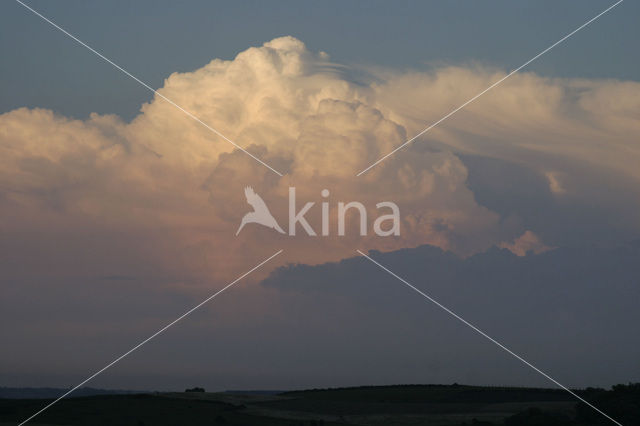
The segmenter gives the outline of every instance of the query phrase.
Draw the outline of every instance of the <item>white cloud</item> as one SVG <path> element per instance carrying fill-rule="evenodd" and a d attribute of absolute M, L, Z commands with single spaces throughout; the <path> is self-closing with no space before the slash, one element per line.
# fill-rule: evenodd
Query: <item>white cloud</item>
<path fill-rule="evenodd" d="M 504 248 L 519 256 L 525 256 L 530 252 L 537 254 L 554 249 L 553 248 L 544 244 L 538 236 L 531 231 L 527 230 L 520 236 L 513 241 L 513 243 L 503 242 L 499 244 L 499 247 Z"/>
<path fill-rule="evenodd" d="M 566 191 L 562 183 L 558 172 L 548 171 L 544 173 L 548 181 L 550 191 L 556 195 L 560 195 L 565 193 Z"/>
<path fill-rule="evenodd" d="M 429 243 L 464 254 L 481 250 L 522 232 L 506 225 L 497 214 L 478 204 L 467 186 L 467 169 L 457 154 L 461 152 L 506 159 L 538 171 L 548 179 L 550 191 L 558 194 L 565 191 L 564 175 L 569 173 L 573 187 L 582 174 L 614 169 L 626 179 L 637 183 L 639 154 L 636 138 L 640 125 L 636 114 L 640 84 L 629 82 L 548 79 L 529 73 L 516 75 L 405 149 L 357 179 L 356 173 L 505 74 L 501 71 L 450 67 L 431 73 L 379 73 L 375 82 L 353 81 L 345 67 L 331 63 L 326 53 L 311 53 L 300 40 L 286 36 L 242 52 L 230 62 L 216 59 L 196 71 L 171 74 L 158 91 L 287 174 L 281 179 L 158 97 L 144 106 L 132 122 L 126 123 L 114 116 L 92 115 L 87 121 L 71 120 L 42 109 L 19 109 L 0 116 L 0 201 L 4 228 L 81 232 L 80 227 L 98 227 L 107 235 L 146 233 L 156 244 L 133 243 L 151 260 L 176 273 L 210 274 L 216 264 L 229 271 L 247 264 L 244 257 L 261 256 L 270 246 L 290 248 L 282 260 L 318 263 L 350 255 L 355 247 L 389 250 Z M 388 199 L 399 204 L 403 220 L 400 238 L 338 238 L 284 240 L 280 236 L 249 228 L 237 239 L 233 235 L 246 208 L 242 188 L 252 185 L 282 223 L 286 215 L 287 186 L 297 186 L 299 199 L 319 202 L 322 188 L 331 190 L 330 202 L 358 200 L 374 209 L 375 203 Z M 533 241 L 525 234 L 513 244 L 514 251 Z M 319 227 L 318 216 L 309 217 Z"/>

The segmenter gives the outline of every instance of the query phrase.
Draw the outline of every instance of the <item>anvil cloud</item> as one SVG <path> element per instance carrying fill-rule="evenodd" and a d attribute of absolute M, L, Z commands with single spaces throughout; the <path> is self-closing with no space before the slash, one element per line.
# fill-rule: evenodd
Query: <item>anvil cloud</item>
<path fill-rule="evenodd" d="M 467 256 L 497 244 L 523 256 L 527 250 L 541 252 L 554 246 L 549 229 L 531 229 L 526 218 L 483 205 L 473 192 L 466 158 L 483 157 L 513 164 L 545 182 L 544 191 L 560 204 L 579 205 L 599 195 L 589 181 L 605 180 L 614 188 L 638 193 L 640 153 L 637 136 L 640 132 L 640 83 L 622 81 L 551 79 L 528 73 L 518 74 L 359 178 L 355 174 L 505 74 L 503 70 L 474 67 L 445 67 L 428 72 L 371 69 L 361 72 L 331 62 L 326 52 L 310 52 L 299 39 L 285 36 L 245 50 L 229 61 L 215 59 L 196 71 L 169 75 L 160 92 L 285 174 L 279 177 L 160 98 L 143 105 L 139 115 L 128 123 L 114 115 L 91 115 L 86 121 L 63 117 L 50 110 L 22 108 L 0 115 L 0 231 L 14 265 L 29 269 L 48 268 L 64 276 L 76 266 L 68 258 L 82 257 L 87 269 L 100 268 L 111 258 L 115 269 L 127 270 L 136 259 L 174 276 L 229 277 L 246 267 L 245 258 L 259 257 L 273 248 L 285 248 L 284 262 L 322 263 L 352 255 L 354 247 L 386 251 L 429 244 Z M 299 200 L 318 201 L 321 189 L 331 190 L 331 201 L 361 201 L 370 207 L 383 200 L 395 201 L 401 208 L 401 235 L 393 238 L 359 237 L 355 231 L 342 238 L 307 239 L 283 237 L 267 229 L 247 228 L 237 239 L 234 233 L 247 209 L 242 190 L 253 185 L 279 220 L 286 218 L 287 188 L 296 186 Z M 639 229 L 628 194 L 606 201 L 621 213 L 616 225 L 632 235 Z M 43 242 L 32 238 L 36 231 L 52 242 L 66 240 L 48 260 L 27 256 L 27 252 Z M 90 233 L 95 258 L 86 252 Z M 503 175 L 491 179 L 493 184 L 510 180 Z M 127 246 L 127 256 L 111 246 Z M 318 228 L 319 214 L 310 217 Z"/>

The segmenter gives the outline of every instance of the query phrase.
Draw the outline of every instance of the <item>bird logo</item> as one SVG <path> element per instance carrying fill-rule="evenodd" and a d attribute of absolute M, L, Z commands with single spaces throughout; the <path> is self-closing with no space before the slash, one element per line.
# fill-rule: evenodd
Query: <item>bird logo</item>
<path fill-rule="evenodd" d="M 241 229 L 248 223 L 256 223 L 274 229 L 283 234 L 285 233 L 273 217 L 263 199 L 250 187 L 245 187 L 245 195 L 248 204 L 253 207 L 253 211 L 245 214 L 237 231 L 236 236 L 240 233 Z"/>

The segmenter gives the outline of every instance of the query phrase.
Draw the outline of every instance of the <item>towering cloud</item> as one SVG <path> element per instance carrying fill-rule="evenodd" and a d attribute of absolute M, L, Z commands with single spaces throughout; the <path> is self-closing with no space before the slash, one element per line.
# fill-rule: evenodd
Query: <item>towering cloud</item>
<path fill-rule="evenodd" d="M 429 243 L 467 256 L 497 243 L 518 253 L 555 244 L 527 232 L 526 218 L 481 206 L 469 185 L 469 170 L 462 155 L 487 157 L 513 163 L 541 178 L 560 203 L 576 203 L 598 194 L 584 180 L 601 175 L 614 186 L 633 190 L 640 176 L 637 166 L 640 156 L 636 139 L 640 126 L 637 114 L 640 85 L 632 82 L 549 79 L 526 73 L 514 77 L 359 178 L 355 174 L 502 76 L 504 71 L 449 67 L 430 72 L 377 71 L 360 78 L 347 67 L 331 63 L 327 54 L 310 52 L 299 39 L 283 37 L 244 51 L 231 61 L 215 60 L 192 72 L 171 74 L 158 91 L 284 173 L 281 178 L 158 97 L 142 106 L 140 114 L 128 124 L 115 116 L 92 115 L 86 120 L 71 120 L 47 110 L 23 108 L 0 115 L 0 193 L 2 232 L 21 249 L 35 243 L 29 238 L 33 231 L 46 232 L 47 238 L 67 238 L 75 242 L 59 249 L 83 252 L 88 231 L 95 235 L 97 255 L 122 256 L 105 246 L 124 243 L 135 256 L 178 276 L 207 276 L 241 268 L 245 256 L 260 255 L 273 248 L 288 247 L 283 261 L 318 263 L 349 256 L 355 247 L 389 250 Z M 254 187 L 286 229 L 288 186 L 296 186 L 299 203 L 316 202 L 307 219 L 319 230 L 321 190 L 328 189 L 333 229 L 338 201 L 360 200 L 374 218 L 376 202 L 396 201 L 401 211 L 401 236 L 391 238 L 357 237 L 355 222 L 345 238 L 289 238 L 261 228 L 247 226 L 237 239 L 234 235 L 242 216 L 249 210 L 242 191 L 246 185 Z M 623 227 L 637 233 L 638 219 L 627 214 Z M 545 229 L 531 229 L 539 236 Z"/>
<path fill-rule="evenodd" d="M 504 360 L 495 361 L 493 346 L 467 346 L 468 333 L 396 285 L 363 258 L 325 264 L 354 256 L 355 250 L 405 251 L 375 255 L 390 267 L 455 308 L 556 371 L 571 371 L 570 385 L 627 380 L 639 353 L 626 330 L 608 326 L 636 321 L 625 301 L 634 301 L 637 249 L 574 252 L 565 246 L 630 240 L 640 232 L 640 146 L 640 84 L 635 82 L 546 78 L 530 73 L 519 73 L 360 177 L 355 174 L 504 75 L 506 71 L 472 67 L 445 67 L 428 72 L 357 69 L 331 63 L 327 54 L 311 52 L 297 38 L 283 37 L 246 50 L 230 61 L 214 60 L 196 71 L 171 74 L 158 91 L 284 173 L 279 177 L 157 96 L 129 123 L 114 115 L 93 115 L 79 121 L 48 110 L 21 108 L 0 115 L 0 309 L 13 326 L 2 331 L 5 383 L 42 385 L 42 347 L 48 347 L 47 364 L 61 367 L 46 379 L 59 386 L 97 367 L 85 353 L 118 354 L 279 249 L 286 249 L 276 262 L 315 264 L 281 267 L 262 286 L 239 284 L 208 312 L 206 307 L 154 344 L 163 345 L 148 358 L 131 358 L 121 365 L 131 388 L 150 388 L 156 384 L 129 378 L 155 375 L 179 352 L 194 357 L 183 363 L 176 384 L 188 376 L 201 381 L 203 371 L 215 374 L 215 386 L 252 387 L 259 376 L 265 386 L 362 384 L 362 380 L 393 381 L 525 381 L 520 363 L 503 375 Z M 306 217 L 317 233 L 321 228 L 321 202 L 328 202 L 331 236 L 308 237 L 300 227 L 295 238 L 252 223 L 235 236 L 242 217 L 251 210 L 243 189 L 251 185 L 283 229 L 287 229 L 289 186 L 295 186 L 297 207 L 315 202 Z M 379 201 L 394 201 L 401 210 L 401 235 L 359 237 L 357 214 L 350 213 L 345 237 L 337 237 L 337 204 L 354 200 L 366 206 L 371 228 Z M 615 375 L 589 365 L 604 365 L 593 345 L 614 348 L 620 369 Z M 554 365 L 545 361 L 549 342 L 573 355 Z M 99 385 L 120 387 L 116 370 Z M 273 262 L 247 279 L 264 278 L 277 264 Z M 381 376 L 370 376 L 374 361 L 388 367 Z M 602 308 L 602 301 L 619 308 L 613 317 Z M 292 365 L 291 354 L 310 363 Z M 579 312 L 583 300 L 594 312 Z M 412 347 L 412 351 L 389 351 L 390 347 Z M 363 350 L 374 357 L 363 365 Z M 283 383 L 286 372 L 298 379 Z M 591 354 L 581 365 L 573 360 Z M 343 366 L 336 382 L 335 365 Z"/>

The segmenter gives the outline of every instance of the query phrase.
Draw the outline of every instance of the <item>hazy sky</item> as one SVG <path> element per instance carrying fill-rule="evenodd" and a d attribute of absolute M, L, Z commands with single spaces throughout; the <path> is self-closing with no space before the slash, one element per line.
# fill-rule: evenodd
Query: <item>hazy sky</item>
<path fill-rule="evenodd" d="M 199 384 L 209 388 L 290 388 L 412 382 L 547 385 L 546 381 L 357 255 L 354 249 L 376 250 L 375 257 L 486 330 L 568 386 L 604 385 L 640 380 L 640 343 L 636 337 L 640 224 L 637 212 L 640 205 L 640 77 L 637 53 L 639 6 L 629 0 L 360 178 L 355 174 L 610 5 L 603 1 L 562 2 L 275 3 L 65 2 L 34 1 L 29 4 L 284 174 L 279 177 L 15 3 L 4 2 L 0 16 L 0 225 L 1 340 L 0 386 L 68 386 L 76 383 L 279 249 L 282 255 L 91 383 L 95 386 L 147 389 L 178 389 Z M 299 203 L 316 202 L 308 217 L 313 227 L 320 229 L 320 202 L 328 201 L 333 233 L 328 237 L 290 236 L 253 225 L 234 236 L 241 218 L 249 209 L 242 189 L 251 185 L 265 200 L 277 220 L 286 227 L 288 187 L 296 186 Z M 352 215 L 346 237 L 335 234 L 338 201 L 362 201 L 373 223 L 378 201 L 394 201 L 402 211 L 400 237 L 357 236 Z"/>

